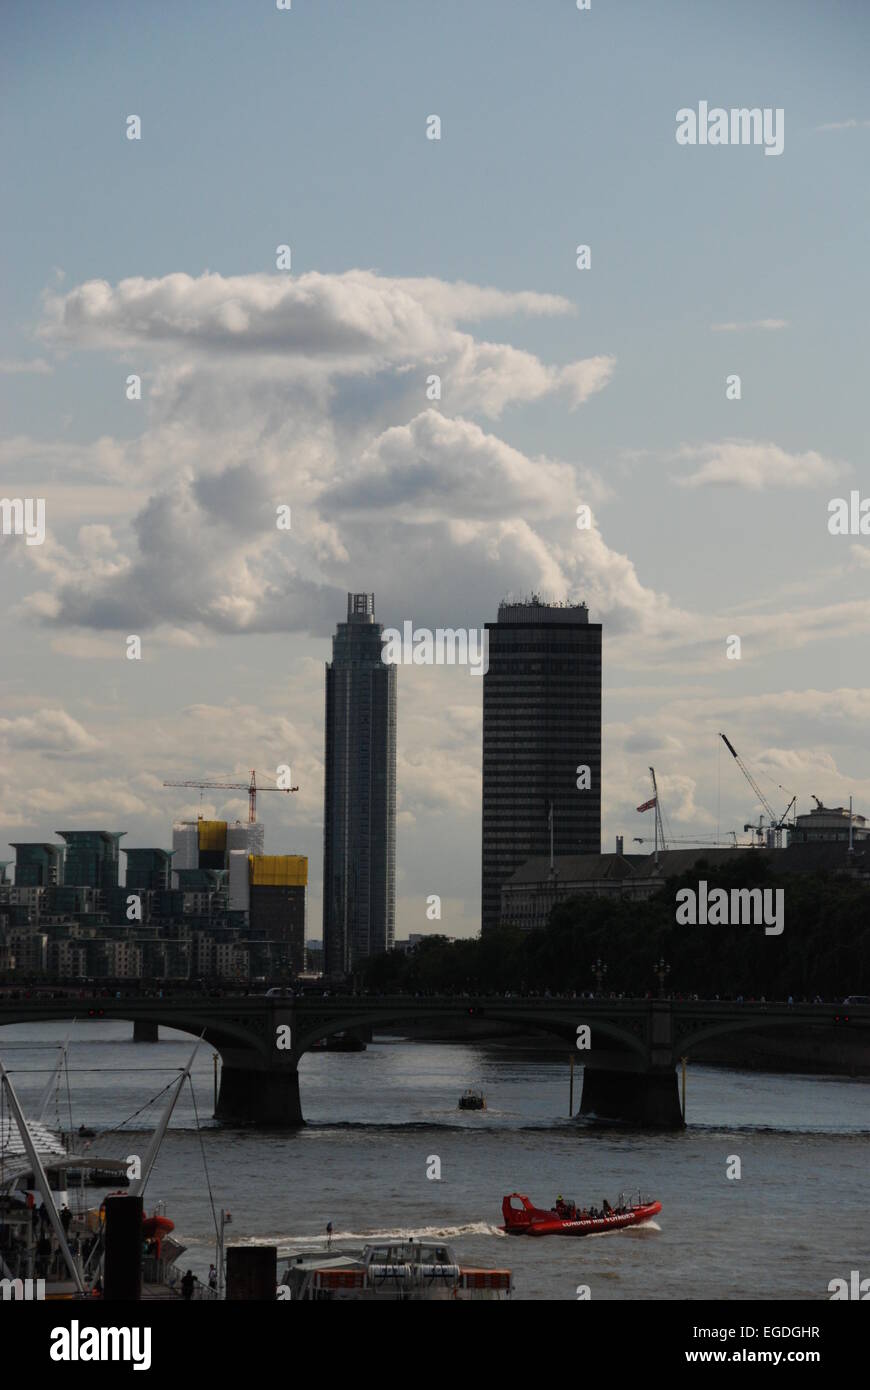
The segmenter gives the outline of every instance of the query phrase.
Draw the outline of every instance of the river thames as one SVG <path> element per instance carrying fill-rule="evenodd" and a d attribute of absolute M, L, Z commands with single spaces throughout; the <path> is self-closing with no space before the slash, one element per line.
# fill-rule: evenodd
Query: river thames
<path fill-rule="evenodd" d="M 195 1105 L 189 1086 L 183 1090 L 146 1194 L 146 1209 L 163 1200 L 187 1252 L 180 1263 L 204 1279 L 216 1255 L 206 1167 L 216 1205 L 233 1213 L 227 1243 L 275 1243 L 282 1254 L 324 1243 L 326 1223 L 332 1221 L 335 1246 L 352 1246 L 388 1234 L 442 1235 L 464 1262 L 512 1267 L 517 1299 L 574 1300 L 585 1285 L 594 1300 L 827 1299 L 829 1280 L 870 1269 L 866 1214 L 870 1081 L 689 1067 L 686 1131 L 660 1134 L 568 1118 L 568 1050 L 520 1043 L 426 1043 L 383 1038 L 360 1053 L 308 1053 L 299 1066 L 305 1129 L 290 1133 L 227 1128 L 213 1123 L 213 1050 L 202 1044 L 193 1071 Z M 192 1039 L 163 1028 L 157 1044 L 133 1044 L 130 1024 L 88 1022 L 72 1029 L 69 1095 L 65 1078 L 48 1106 L 45 1124 L 113 1130 L 91 1141 L 92 1150 L 112 1156 L 143 1153 L 161 1103 L 147 1104 L 189 1058 Z M 648 1228 L 580 1239 L 513 1239 L 500 1232 L 502 1195 L 516 1190 L 549 1207 L 558 1195 L 595 1205 L 640 1188 L 663 1203 L 661 1215 Z M 47 1077 L 68 1024 L 10 1026 L 0 1030 L 0 1053 L 30 1114 Z M 456 1099 L 467 1086 L 486 1093 L 485 1113 L 458 1112 Z M 428 1179 L 436 1157 L 440 1162 L 441 1180 Z M 87 1189 L 88 1204 L 97 1204 L 100 1189 Z M 579 1104 L 581 1072 L 575 1076 L 575 1107 Z"/>

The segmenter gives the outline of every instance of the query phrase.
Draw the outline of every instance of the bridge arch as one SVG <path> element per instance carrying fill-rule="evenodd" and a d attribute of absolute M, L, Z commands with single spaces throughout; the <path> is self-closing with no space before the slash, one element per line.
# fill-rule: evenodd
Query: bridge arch
<path fill-rule="evenodd" d="M 367 1001 L 368 1007 L 314 1019 L 298 1028 L 294 1051 L 301 1057 L 319 1040 L 339 1033 L 365 1028 L 375 1031 L 408 1022 L 420 1023 L 472 1018 L 535 1030 L 558 1039 L 572 1048 L 575 1044 L 578 1024 L 588 1024 L 592 1031 L 612 1043 L 639 1067 L 646 1066 L 648 1052 L 645 1037 L 600 1015 L 584 1015 L 580 1000 L 577 1008 L 554 1014 L 550 1011 L 536 1012 L 534 1008 L 520 1012 L 511 1007 L 499 1009 L 499 1004 L 476 1006 L 457 999 L 455 1006 L 445 1006 L 442 1000 L 428 1008 L 425 1000 L 414 1000 L 407 1003 L 387 1001 L 376 1007 L 377 1017 L 373 1016 L 372 1001 Z M 581 1065 L 585 1054 L 578 1053 L 578 1059 Z"/>

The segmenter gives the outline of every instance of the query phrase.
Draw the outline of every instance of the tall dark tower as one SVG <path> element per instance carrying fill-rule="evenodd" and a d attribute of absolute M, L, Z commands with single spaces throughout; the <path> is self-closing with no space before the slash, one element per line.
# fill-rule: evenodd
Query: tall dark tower
<path fill-rule="evenodd" d="M 524 860 L 534 856 L 574 854 L 600 852 L 601 764 L 601 625 L 589 623 L 587 605 L 549 606 L 534 596 L 529 601 L 500 603 L 497 622 L 485 624 L 489 637 L 489 662 L 483 689 L 482 931 L 493 930 L 499 923 L 501 886 Z M 578 789 L 578 767 L 589 767 L 590 788 Z"/>
<path fill-rule="evenodd" d="M 375 623 L 373 594 L 348 594 L 347 622 L 339 624 L 333 642 L 333 659 L 326 667 L 325 785 L 323 915 L 325 970 L 332 977 L 347 975 L 360 959 L 393 948 L 395 925 L 396 753 L 396 666 L 382 662 L 382 625 Z"/>

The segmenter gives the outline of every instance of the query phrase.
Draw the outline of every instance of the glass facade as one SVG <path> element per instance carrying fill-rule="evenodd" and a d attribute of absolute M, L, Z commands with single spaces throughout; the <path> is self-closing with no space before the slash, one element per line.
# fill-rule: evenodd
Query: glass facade
<path fill-rule="evenodd" d="M 119 882 L 119 843 L 125 832 L 87 831 L 55 831 L 66 843 L 64 871 L 64 881 L 67 885 L 88 886 L 103 889 L 118 887 Z"/>
<path fill-rule="evenodd" d="M 528 602 L 500 604 L 498 622 L 485 625 L 489 635 L 489 667 L 483 685 L 482 931 L 492 930 L 499 924 L 502 885 L 525 859 L 550 854 L 550 810 L 552 806 L 553 850 L 555 855 L 600 853 L 601 775 L 601 625 L 589 623 L 586 605 L 554 606 L 534 598 Z M 578 768 L 589 767 L 589 789 L 578 788 Z"/>
<path fill-rule="evenodd" d="M 15 873 L 15 882 L 17 887 L 37 887 L 61 884 L 64 878 L 63 869 L 63 847 L 52 843 L 13 843 L 11 847 L 16 850 Z"/>
<path fill-rule="evenodd" d="M 348 594 L 347 622 L 339 624 L 333 642 L 333 659 L 326 667 L 325 781 L 323 920 L 326 972 L 335 978 L 350 973 L 358 960 L 393 948 L 395 925 L 396 738 L 397 679 L 395 666 L 382 662 L 382 625 L 375 623 L 374 594 Z"/>
<path fill-rule="evenodd" d="M 167 890 L 170 886 L 170 875 L 172 852 L 158 848 L 131 848 L 125 850 L 126 860 L 126 888 L 132 892 L 154 890 Z"/>

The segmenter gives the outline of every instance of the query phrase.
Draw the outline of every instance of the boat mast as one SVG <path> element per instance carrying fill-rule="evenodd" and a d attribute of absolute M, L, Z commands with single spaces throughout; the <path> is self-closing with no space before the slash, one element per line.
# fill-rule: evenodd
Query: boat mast
<path fill-rule="evenodd" d="M 72 1029 L 70 1029 L 62 1045 L 57 1063 L 47 1082 L 40 1100 L 38 1108 L 34 1118 L 37 1123 L 42 1123 L 53 1091 L 59 1075 L 66 1059 Z"/>
<path fill-rule="evenodd" d="M 34 1178 L 41 1194 L 66 1264 L 79 1293 L 84 1295 L 85 1291 L 81 1276 L 69 1248 L 47 1177 L 10 1078 L 0 1059 L 0 1083 L 5 1089 L 11 1110 L 17 1124 L 22 1142 L 33 1171 Z"/>

